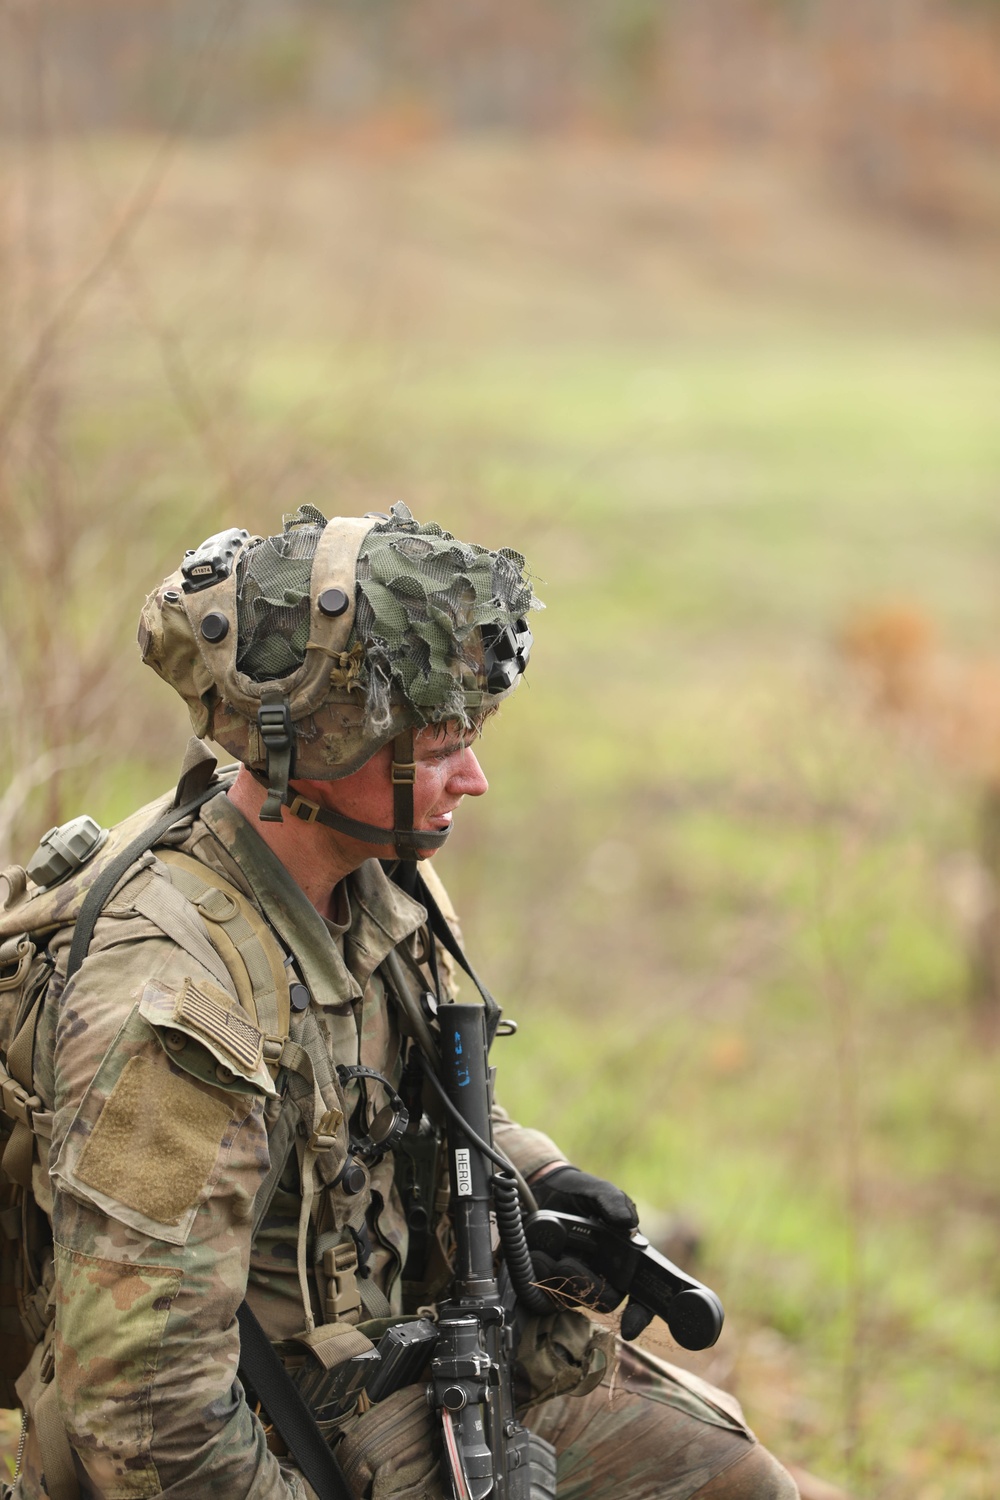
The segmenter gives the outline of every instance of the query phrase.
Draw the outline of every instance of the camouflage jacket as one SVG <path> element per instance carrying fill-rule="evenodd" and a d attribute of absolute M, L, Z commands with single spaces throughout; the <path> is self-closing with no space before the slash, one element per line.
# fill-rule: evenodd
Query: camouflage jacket
<path fill-rule="evenodd" d="M 420 962 L 426 913 L 370 860 L 342 884 L 340 922 L 325 922 L 251 826 L 222 794 L 205 805 L 181 848 L 245 894 L 263 915 L 312 1000 L 306 1009 L 292 1011 L 290 1034 L 314 1083 L 303 1095 L 298 1152 L 293 1151 L 252 1245 L 254 1197 L 269 1168 L 269 1132 L 280 1103 L 265 1069 L 238 1068 L 238 1038 L 227 1066 L 157 1023 L 165 1003 L 181 993 L 206 1006 L 235 992 L 223 968 L 171 937 L 163 900 L 170 867 L 147 855 L 105 908 L 83 965 L 69 984 L 62 983 L 70 933 L 53 943 L 56 969 L 40 1019 L 35 1058 L 35 1088 L 52 1118 L 49 1211 L 55 1246 L 55 1371 L 59 1408 L 80 1470 L 82 1494 L 124 1500 L 150 1496 L 243 1500 L 306 1495 L 298 1472 L 267 1449 L 263 1427 L 235 1381 L 239 1344 L 234 1312 L 245 1295 L 273 1341 L 287 1340 L 306 1322 L 296 1256 L 302 1197 L 302 1139 L 319 1139 L 305 1274 L 316 1322 L 324 1320 L 322 1248 L 368 1232 L 370 1281 L 398 1313 L 408 1231 L 390 1154 L 371 1169 L 365 1190 L 350 1197 L 334 1181 L 346 1156 L 345 1131 L 329 1124 L 354 1113 L 364 1081 L 339 1085 L 336 1064 L 361 1064 L 398 1082 L 403 1039 L 378 966 L 395 949 Z M 497 1111 L 496 1141 L 527 1175 L 560 1155 L 548 1137 L 519 1127 Z M 46 1494 L 31 1425 L 17 1494 L 31 1500 Z"/>

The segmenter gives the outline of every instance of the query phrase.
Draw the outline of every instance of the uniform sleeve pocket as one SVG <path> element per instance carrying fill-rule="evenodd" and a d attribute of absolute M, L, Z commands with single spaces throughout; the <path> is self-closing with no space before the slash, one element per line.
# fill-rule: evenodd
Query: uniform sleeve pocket
<path fill-rule="evenodd" d="M 184 1213 L 195 1205 L 216 1161 L 232 1118 L 230 1105 L 202 1091 L 184 1074 L 176 1074 L 148 1057 L 129 1057 L 81 1152 L 76 1172 L 77 1181 L 110 1196 L 161 1225 L 176 1225 Z"/>
<path fill-rule="evenodd" d="M 171 1063 L 147 1023 L 134 1011 L 100 1066 L 62 1142 L 51 1172 L 57 1185 L 145 1235 L 179 1246 L 187 1242 L 198 1207 L 209 1197 L 223 1173 L 237 1133 L 251 1106 L 251 1099 L 208 1087 Z"/>

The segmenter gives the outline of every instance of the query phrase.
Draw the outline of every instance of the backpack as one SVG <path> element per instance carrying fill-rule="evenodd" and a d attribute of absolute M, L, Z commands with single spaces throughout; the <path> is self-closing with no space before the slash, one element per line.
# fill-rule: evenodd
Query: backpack
<path fill-rule="evenodd" d="M 204 945 L 206 934 L 234 984 L 238 1006 L 265 1035 L 265 1061 L 274 1073 L 288 1035 L 290 1007 L 288 975 L 278 943 L 254 905 L 226 879 L 169 843 L 183 840 L 200 806 L 227 786 L 227 775 L 215 776 L 215 761 L 198 741 L 192 741 L 178 787 L 143 807 L 96 839 L 82 862 L 47 887 L 34 886 L 24 866 L 12 865 L 0 874 L 8 889 L 0 911 L 0 1408 L 22 1405 L 14 1386 L 48 1332 L 53 1317 L 51 1232 L 45 1208 L 52 1205 L 47 1168 L 52 1119 L 33 1090 L 33 1063 L 37 1023 L 57 965 L 51 951 L 55 938 L 62 948 L 72 930 L 67 982 L 84 958 L 96 920 L 116 891 L 158 860 L 168 866 L 170 882 L 157 881 L 145 914 L 160 926 L 156 913 L 167 895 L 173 938 L 187 920 L 194 939 Z M 192 1031 L 195 1040 L 205 1046 L 205 1036 Z"/>

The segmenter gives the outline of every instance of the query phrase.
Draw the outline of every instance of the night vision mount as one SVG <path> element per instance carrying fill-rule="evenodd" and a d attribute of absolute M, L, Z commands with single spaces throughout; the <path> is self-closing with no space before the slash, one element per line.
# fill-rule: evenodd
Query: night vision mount
<path fill-rule="evenodd" d="M 533 636 L 525 618 L 519 618 L 513 626 L 501 626 L 497 624 L 485 624 L 481 628 L 487 689 L 491 694 L 503 693 L 509 690 L 526 668 L 533 643 Z"/>
<path fill-rule="evenodd" d="M 196 549 L 189 549 L 181 566 L 184 593 L 196 593 L 220 582 L 231 575 L 234 560 L 241 546 L 249 539 L 250 533 L 245 529 L 234 527 L 209 537 Z"/>

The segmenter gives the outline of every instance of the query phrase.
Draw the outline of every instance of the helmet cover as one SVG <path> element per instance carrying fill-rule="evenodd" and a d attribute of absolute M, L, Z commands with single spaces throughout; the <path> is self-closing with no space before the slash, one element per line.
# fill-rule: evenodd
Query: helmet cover
<path fill-rule="evenodd" d="M 532 640 L 526 616 L 539 607 L 521 554 L 459 541 L 435 523 L 418 524 L 404 504 L 396 503 L 388 516 L 327 519 L 310 504 L 285 519 L 282 535 L 262 538 L 235 529 L 207 540 L 147 599 L 138 629 L 142 658 L 185 699 L 196 735 L 214 740 L 254 771 L 265 771 L 269 756 L 261 705 L 283 703 L 294 742 L 294 777 L 337 780 L 357 770 L 383 745 L 405 729 L 452 722 L 471 729 L 513 689 L 527 662 Z"/>

